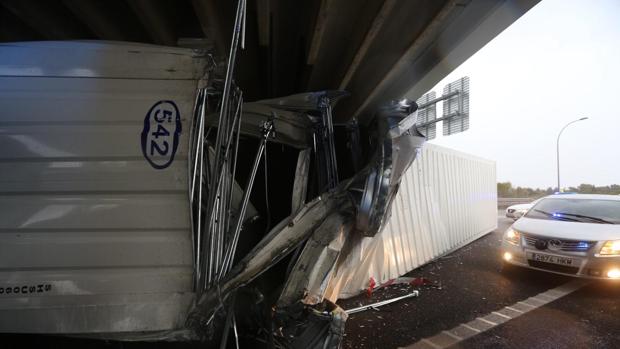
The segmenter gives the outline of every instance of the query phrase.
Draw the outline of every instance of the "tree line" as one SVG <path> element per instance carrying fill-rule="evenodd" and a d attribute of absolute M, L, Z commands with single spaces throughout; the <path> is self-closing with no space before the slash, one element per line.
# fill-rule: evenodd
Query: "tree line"
<path fill-rule="evenodd" d="M 549 187 L 545 189 L 524 187 L 513 187 L 511 182 L 497 182 L 497 189 L 498 197 L 503 198 L 536 198 L 552 194 L 556 191 L 555 188 Z M 620 195 L 620 185 L 616 184 L 605 186 L 597 186 L 590 184 L 584 184 L 579 185 L 578 187 L 572 187 L 564 188 L 564 192 L 573 192 L 585 194 L 603 194 Z"/>

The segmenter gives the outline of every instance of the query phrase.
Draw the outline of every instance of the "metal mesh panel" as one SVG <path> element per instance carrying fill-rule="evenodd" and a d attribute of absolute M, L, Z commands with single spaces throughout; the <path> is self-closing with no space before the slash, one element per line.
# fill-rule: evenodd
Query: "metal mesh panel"
<path fill-rule="evenodd" d="M 464 77 L 445 86 L 443 90 L 443 96 L 457 91 L 462 92 L 443 101 L 443 117 L 446 118 L 443 122 L 443 135 L 449 135 L 465 131 L 469 128 L 469 77 Z"/>
<path fill-rule="evenodd" d="M 436 104 L 434 103 L 418 110 L 417 125 L 423 125 L 427 123 L 436 119 Z M 428 140 L 434 139 L 436 136 L 436 123 L 424 126 L 418 126 L 418 130 L 424 134 Z M 436 94 L 433 90 L 420 98 L 416 102 L 420 107 L 432 100 L 436 99 Z"/>

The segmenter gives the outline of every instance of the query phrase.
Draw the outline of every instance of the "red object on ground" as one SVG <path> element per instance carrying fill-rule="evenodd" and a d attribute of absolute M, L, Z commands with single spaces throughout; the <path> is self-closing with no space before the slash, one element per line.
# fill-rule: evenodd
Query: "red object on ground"
<path fill-rule="evenodd" d="M 367 297 L 370 298 L 372 295 L 372 293 L 376 285 L 376 283 L 373 277 L 371 277 L 369 281 L 369 285 L 366 292 L 367 293 Z"/>
<path fill-rule="evenodd" d="M 381 288 L 395 284 L 408 284 L 412 286 L 421 286 L 425 285 L 432 284 L 431 280 L 423 277 L 409 278 L 411 277 L 400 277 L 395 279 L 391 279 L 382 284 L 378 285 L 372 276 L 369 280 L 369 285 L 366 292 L 368 298 L 372 297 L 372 293 L 376 290 L 381 289 Z"/>

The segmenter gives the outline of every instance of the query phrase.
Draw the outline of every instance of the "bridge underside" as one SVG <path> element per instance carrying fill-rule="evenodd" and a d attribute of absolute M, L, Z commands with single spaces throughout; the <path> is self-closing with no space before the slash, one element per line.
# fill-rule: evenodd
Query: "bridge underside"
<path fill-rule="evenodd" d="M 249 101 L 288 95 L 305 91 L 343 88 L 352 94 L 335 111 L 336 120 L 343 121 L 355 116 L 363 122 L 377 105 L 387 100 L 405 96 L 416 99 L 536 4 L 538 0 L 323 0 L 257 0 L 248 2 L 246 21 L 245 46 L 238 62 L 237 81 Z M 218 61 L 223 62 L 229 48 L 236 2 L 227 0 L 104 0 L 1 0 L 0 5 L 0 41 L 101 39 L 139 42 L 175 46 L 194 46 L 211 48 Z"/>

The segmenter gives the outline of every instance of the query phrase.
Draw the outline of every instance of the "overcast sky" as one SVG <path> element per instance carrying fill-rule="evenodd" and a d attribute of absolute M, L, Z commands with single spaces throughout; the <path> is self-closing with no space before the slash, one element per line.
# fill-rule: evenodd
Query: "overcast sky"
<path fill-rule="evenodd" d="M 510 181 L 515 186 L 556 187 L 556 137 L 563 125 L 585 115 L 591 119 L 573 124 L 564 131 L 560 140 L 562 186 L 575 186 L 581 183 L 600 185 L 620 184 L 620 0 L 575 1 L 559 0 L 543 0 L 453 72 L 433 89 L 440 94 L 442 86 L 465 75 L 470 76 L 470 129 L 462 134 L 436 138 L 433 143 L 456 149 L 497 161 L 497 181 Z"/>

